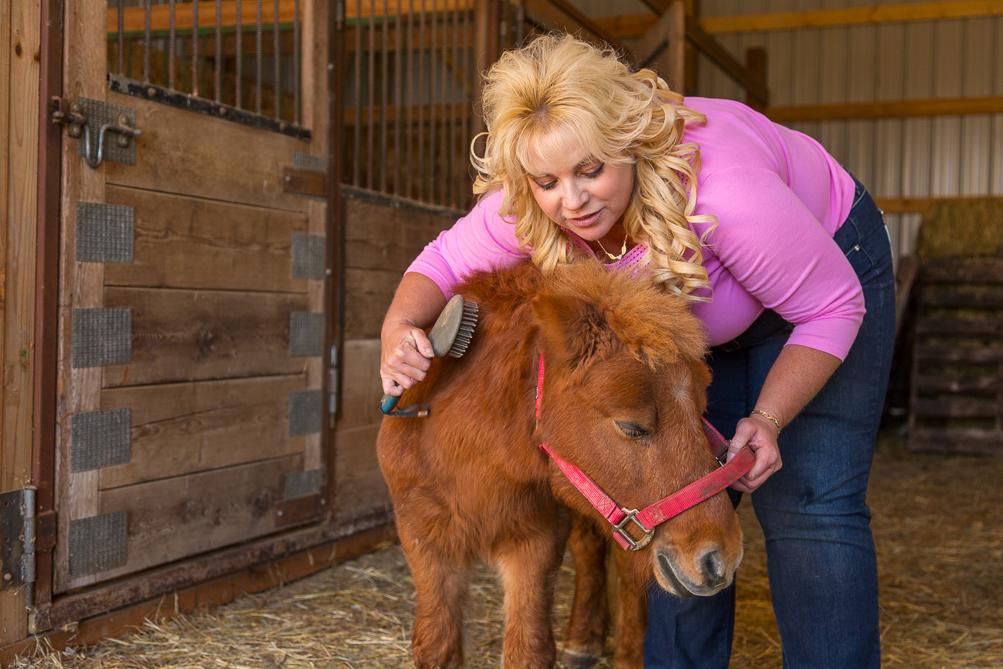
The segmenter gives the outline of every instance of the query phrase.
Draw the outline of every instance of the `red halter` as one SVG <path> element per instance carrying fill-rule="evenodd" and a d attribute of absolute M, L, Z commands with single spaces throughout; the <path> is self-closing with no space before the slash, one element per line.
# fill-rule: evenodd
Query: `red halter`
<path fill-rule="evenodd" d="M 645 547 L 653 537 L 655 528 L 660 524 L 722 491 L 750 471 L 755 461 L 755 455 L 747 444 L 725 465 L 722 459 L 727 455 L 728 444 L 721 434 L 707 421 L 703 418 L 704 430 L 714 455 L 722 466 L 670 495 L 640 510 L 628 509 L 617 504 L 589 477 L 576 466 L 557 455 L 546 442 L 538 446 L 549 456 L 569 480 L 613 527 L 613 538 L 622 548 L 635 551 Z M 536 420 L 540 420 L 544 377 L 544 356 L 540 353 L 536 399 Z M 644 533 L 640 539 L 634 539 L 629 532 L 629 524 L 635 525 Z"/>

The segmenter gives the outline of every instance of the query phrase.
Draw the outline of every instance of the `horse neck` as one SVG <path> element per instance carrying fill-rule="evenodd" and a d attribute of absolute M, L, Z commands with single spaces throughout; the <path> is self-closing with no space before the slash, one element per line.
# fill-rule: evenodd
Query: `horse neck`
<path fill-rule="evenodd" d="M 476 335 L 481 341 L 468 354 L 471 358 L 456 382 L 469 396 L 471 414 L 479 417 L 481 434 L 492 435 L 493 447 L 483 449 L 483 456 L 492 462 L 491 466 L 508 472 L 521 478 L 546 479 L 548 470 L 533 438 L 535 423 L 535 395 L 539 349 L 537 331 L 531 320 L 528 302 L 515 309 L 487 313 Z"/>

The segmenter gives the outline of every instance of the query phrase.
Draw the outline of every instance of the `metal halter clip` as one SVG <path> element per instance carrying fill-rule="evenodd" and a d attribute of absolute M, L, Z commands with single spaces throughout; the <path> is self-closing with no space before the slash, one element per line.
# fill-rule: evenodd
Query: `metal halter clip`
<path fill-rule="evenodd" d="M 628 550 L 635 551 L 642 549 L 649 544 L 654 535 L 654 530 L 648 528 L 636 517 L 639 512 L 637 509 L 631 509 L 621 508 L 621 511 L 626 514 L 624 518 L 614 525 L 613 532 L 624 538 L 628 545 Z M 631 536 L 626 527 L 629 522 L 633 522 L 636 526 L 640 528 L 644 534 L 640 539 L 636 540 Z"/>

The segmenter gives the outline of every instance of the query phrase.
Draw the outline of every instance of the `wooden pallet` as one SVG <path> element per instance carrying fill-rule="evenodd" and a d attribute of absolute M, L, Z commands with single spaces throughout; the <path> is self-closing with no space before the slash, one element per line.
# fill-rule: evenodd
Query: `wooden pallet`
<path fill-rule="evenodd" d="M 1003 454 L 1003 257 L 951 257 L 927 261 L 921 265 L 915 289 L 917 309 L 913 343 L 908 445 L 911 450 L 962 453 Z"/>

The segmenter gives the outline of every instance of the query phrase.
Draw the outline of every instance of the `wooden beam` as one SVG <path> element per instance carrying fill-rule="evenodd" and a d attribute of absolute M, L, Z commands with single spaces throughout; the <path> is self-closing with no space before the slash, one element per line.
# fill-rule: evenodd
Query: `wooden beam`
<path fill-rule="evenodd" d="M 851 103 L 770 107 L 765 110 L 765 114 L 775 122 L 784 123 L 875 118 L 893 118 L 1003 113 L 1003 95 L 993 97 L 979 97 Z"/>
<path fill-rule="evenodd" d="M 368 5 L 363 4 L 365 0 L 345 0 L 345 21 L 353 21 L 363 18 L 384 16 L 382 3 L 377 3 L 372 14 L 368 13 Z M 424 10 L 428 14 L 451 12 L 455 10 L 468 11 L 473 10 L 475 0 L 422 0 L 431 5 Z M 145 29 L 145 7 L 130 7 L 123 10 L 124 33 L 143 33 Z M 167 4 L 151 6 L 151 31 L 169 31 L 170 8 Z M 192 3 L 175 5 L 175 29 L 184 31 L 193 29 Z M 234 28 L 237 23 L 236 0 L 222 0 L 220 15 L 220 25 L 225 29 Z M 199 29 L 214 28 L 216 20 L 215 3 L 202 2 L 199 8 Z M 291 24 L 295 17 L 295 0 L 279 0 L 278 20 L 280 24 Z M 257 8 L 254 2 L 243 2 L 241 14 L 241 24 L 246 27 L 255 25 Z M 107 8 L 106 27 L 108 33 L 117 35 L 118 15 L 117 5 Z M 272 25 L 275 16 L 273 2 L 265 2 L 262 8 L 263 24 Z M 409 9 L 401 7 L 401 16 L 407 15 Z M 396 14 L 386 14 L 392 17 Z M 360 11 L 361 4 L 364 11 Z"/>
<path fill-rule="evenodd" d="M 769 94 L 765 83 L 752 75 L 735 57 L 712 36 L 694 21 L 687 21 L 686 30 L 686 38 L 693 43 L 696 48 L 707 57 L 732 79 L 744 88 L 750 98 L 757 104 L 766 107 L 769 103 Z"/>
<path fill-rule="evenodd" d="M 594 23 L 605 32 L 619 39 L 632 39 L 641 37 L 652 25 L 654 18 L 649 12 L 644 14 L 616 15 L 593 18 Z"/>
<path fill-rule="evenodd" d="M 643 35 L 635 48 L 635 52 L 637 63 L 640 67 L 651 67 L 662 74 L 665 78 L 670 80 L 670 85 L 678 91 L 682 88 L 677 64 L 672 61 L 676 58 L 680 42 L 685 42 L 681 39 L 684 26 L 680 22 L 679 9 L 682 5 L 677 4 L 662 13 Z"/>
<path fill-rule="evenodd" d="M 911 292 L 917 276 L 919 267 L 919 259 L 914 253 L 899 259 L 896 276 L 895 305 L 896 303 L 895 334 L 896 342 L 909 304 Z"/>
<path fill-rule="evenodd" d="M 923 197 L 901 198 L 879 197 L 875 198 L 876 205 L 886 214 L 905 214 L 924 213 L 937 204 L 945 202 L 961 203 L 978 200 L 982 200 L 990 196 L 969 196 L 967 197 Z"/>
<path fill-rule="evenodd" d="M 706 18 L 700 20 L 700 26 L 709 34 L 730 34 L 740 32 L 749 32 L 895 23 L 925 20 L 975 18 L 1003 15 L 1003 4 L 997 0 L 969 0 L 956 2 L 937 2 L 859 7 L 855 8 L 741 15 Z M 601 29 L 618 39 L 638 38 L 651 26 L 652 18 L 650 13 L 597 17 L 593 20 Z M 645 3 L 650 7 L 657 3 L 653 0 Z"/>
<path fill-rule="evenodd" d="M 1003 15 L 1003 3 L 998 0 L 957 0 L 949 2 L 929 2 L 887 5 L 878 5 L 847 8 L 713 17 L 705 19 L 701 22 L 703 28 L 710 34 L 798 29 L 900 22 L 986 17 Z"/>
<path fill-rule="evenodd" d="M 615 37 L 604 30 L 589 17 L 575 7 L 572 3 L 567 0 L 546 0 L 577 24 L 597 38 L 622 53 L 629 53 L 628 49 L 618 41 Z"/>
<path fill-rule="evenodd" d="M 768 57 L 766 49 L 761 47 L 750 47 L 746 49 L 745 62 L 746 70 L 753 79 L 761 83 L 765 89 L 767 85 L 768 69 Z M 755 108 L 762 110 L 753 95 L 748 90 L 746 93 L 746 103 Z"/>

